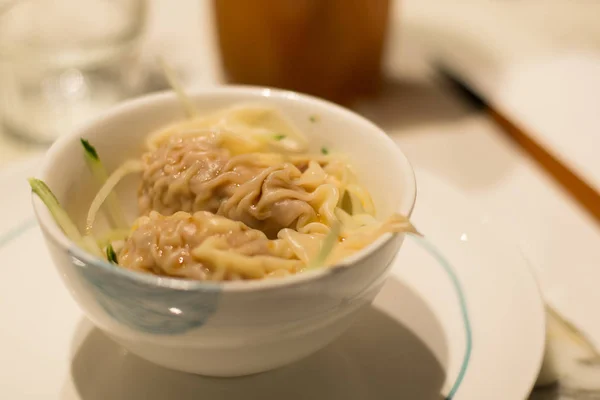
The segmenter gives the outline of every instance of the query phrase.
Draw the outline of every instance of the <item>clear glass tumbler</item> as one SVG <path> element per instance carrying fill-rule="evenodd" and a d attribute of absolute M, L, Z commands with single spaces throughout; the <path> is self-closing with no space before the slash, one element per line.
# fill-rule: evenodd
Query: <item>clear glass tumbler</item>
<path fill-rule="evenodd" d="M 106 108 L 132 94 L 139 82 L 138 43 L 145 24 L 146 0 L 5 0 L 0 2 L 0 117 L 4 130 L 36 142 L 49 143 L 65 132 Z"/>

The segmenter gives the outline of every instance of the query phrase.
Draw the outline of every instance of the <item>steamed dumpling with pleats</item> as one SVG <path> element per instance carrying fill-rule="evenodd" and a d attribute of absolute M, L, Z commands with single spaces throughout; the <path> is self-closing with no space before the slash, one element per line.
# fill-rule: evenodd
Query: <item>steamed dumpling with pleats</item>
<path fill-rule="evenodd" d="M 153 210 L 169 216 L 178 211 L 192 212 L 202 210 L 215 211 L 221 196 L 206 186 L 206 182 L 213 181 L 220 174 L 231 157 L 228 150 L 216 146 L 209 137 L 184 137 L 177 136 L 171 138 L 165 143 L 153 151 L 145 153 L 142 157 L 143 168 L 142 183 L 139 190 L 138 202 L 140 211 L 144 216 Z"/>
<path fill-rule="evenodd" d="M 228 280 L 255 279 L 298 272 L 304 266 L 286 242 L 282 240 L 269 240 L 264 233 L 250 228 L 243 224 L 208 212 L 199 212 L 192 214 L 184 212 L 178 212 L 170 216 L 165 216 L 152 211 L 148 216 L 140 217 L 134 224 L 130 233 L 118 251 L 118 264 L 125 268 L 167 276 L 171 276 L 201 280 Z"/>
<path fill-rule="evenodd" d="M 277 239 L 271 240 L 263 232 L 251 228 L 242 223 L 204 211 L 193 213 L 179 212 L 167 217 L 152 210 L 148 216 L 138 218 L 123 242 L 116 246 L 118 253 L 117 261 L 121 267 L 162 276 L 171 276 L 203 281 L 207 280 L 222 281 L 257 279 L 295 274 L 305 269 L 320 249 L 326 235 L 318 233 L 304 234 L 291 229 L 284 229 L 280 231 Z M 327 260 L 328 265 L 336 263 L 363 248 L 385 232 L 413 229 L 404 218 L 394 217 L 381 224 L 369 224 L 340 233 L 342 241 Z"/>
<path fill-rule="evenodd" d="M 273 239 L 282 228 L 292 228 L 302 232 L 326 232 L 336 218 L 334 210 L 342 200 L 343 174 L 338 161 L 321 162 L 296 156 L 291 158 L 279 153 L 252 153 L 234 154 L 224 143 L 223 135 L 218 132 L 196 135 L 172 135 L 142 156 L 143 168 L 142 183 L 139 192 L 139 207 L 142 214 L 157 211 L 166 215 L 179 211 L 193 212 L 208 211 L 242 222 L 255 229 L 259 229 Z"/>
<path fill-rule="evenodd" d="M 334 209 L 341 198 L 339 179 L 325 172 L 323 165 L 299 152 L 306 150 L 306 139 L 274 109 L 256 105 L 229 108 L 207 116 L 169 126 L 152 135 L 148 141 L 149 151 L 142 156 L 143 176 L 139 194 L 139 208 L 143 215 L 153 210 L 168 215 L 178 211 L 209 211 L 244 223 L 253 228 L 261 230 L 273 239 L 282 228 L 291 228 L 308 232 L 317 231 L 324 232 L 335 218 Z"/>

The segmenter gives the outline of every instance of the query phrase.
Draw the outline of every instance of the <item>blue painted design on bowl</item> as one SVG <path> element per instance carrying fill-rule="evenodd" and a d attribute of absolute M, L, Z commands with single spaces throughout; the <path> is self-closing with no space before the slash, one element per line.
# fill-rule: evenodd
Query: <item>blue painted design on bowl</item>
<path fill-rule="evenodd" d="M 117 266 L 102 262 L 88 264 L 77 257 L 71 252 L 72 262 L 82 278 L 89 286 L 98 304 L 114 319 L 134 329 L 147 333 L 168 335 L 179 334 L 201 327 L 217 309 L 221 289 L 216 285 L 194 290 L 161 286 L 156 284 L 137 273 L 123 269 Z M 153 276 L 147 277 L 161 279 Z"/>

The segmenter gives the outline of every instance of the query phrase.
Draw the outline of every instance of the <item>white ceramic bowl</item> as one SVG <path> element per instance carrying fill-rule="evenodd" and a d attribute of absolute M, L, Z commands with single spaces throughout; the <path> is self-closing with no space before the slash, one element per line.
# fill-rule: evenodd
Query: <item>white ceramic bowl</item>
<path fill-rule="evenodd" d="M 372 301 L 382 286 L 391 262 L 401 246 L 403 235 L 385 235 L 368 248 L 346 260 L 339 266 L 279 279 L 218 284 L 159 277 L 119 268 L 88 255 L 67 239 L 39 199 L 34 198 L 34 208 L 54 262 L 66 286 L 85 314 L 97 326 L 130 351 L 148 360 L 172 369 L 213 376 L 238 376 L 266 371 L 298 360 L 322 348 L 348 328 L 359 309 Z M 405 156 L 383 131 L 367 120 L 337 105 L 297 93 L 261 88 L 224 86 L 193 92 L 191 98 L 202 113 L 240 102 L 262 101 L 282 110 L 309 138 L 316 152 L 324 146 L 349 154 L 362 182 L 371 193 L 381 218 L 397 211 L 410 216 L 416 193 L 413 171 Z M 112 170 L 129 156 L 141 154 L 144 137 L 157 127 L 183 117 L 182 110 L 175 96 L 170 92 L 147 96 L 121 104 L 78 130 L 59 139 L 48 152 L 39 177 L 47 183 L 67 210 L 81 227 L 88 206 L 97 188 L 85 164 L 78 139 L 86 138 L 95 146 L 107 167 Z M 134 178 L 121 184 L 120 197 L 133 212 L 137 184 Z"/>

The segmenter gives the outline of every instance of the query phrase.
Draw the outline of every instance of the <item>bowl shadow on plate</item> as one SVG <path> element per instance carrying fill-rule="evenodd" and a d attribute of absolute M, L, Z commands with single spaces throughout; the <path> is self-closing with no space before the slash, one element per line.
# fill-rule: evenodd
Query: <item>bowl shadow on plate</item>
<path fill-rule="evenodd" d="M 184 400 L 202 398 L 214 400 L 227 399 L 284 399 L 288 400 L 305 399 L 376 399 L 380 400 L 404 398 L 415 400 L 442 400 L 441 389 L 446 378 L 444 366 L 448 352 L 441 326 L 431 311 L 418 295 L 392 276 L 386 283 L 379 298 L 385 297 L 385 308 L 399 307 L 409 305 L 412 313 L 419 313 L 419 318 L 438 331 L 432 333 L 431 337 L 441 338 L 442 343 L 435 343 L 436 349 L 443 348 L 441 363 L 431 349 L 407 327 L 392 317 L 385 311 L 372 306 L 365 309 L 351 328 L 335 342 L 312 356 L 286 367 L 256 375 L 230 379 L 210 378 L 169 370 L 146 361 L 126 351 L 97 328 L 90 329 L 72 359 L 71 372 L 73 381 L 82 400 L 179 399 Z"/>

